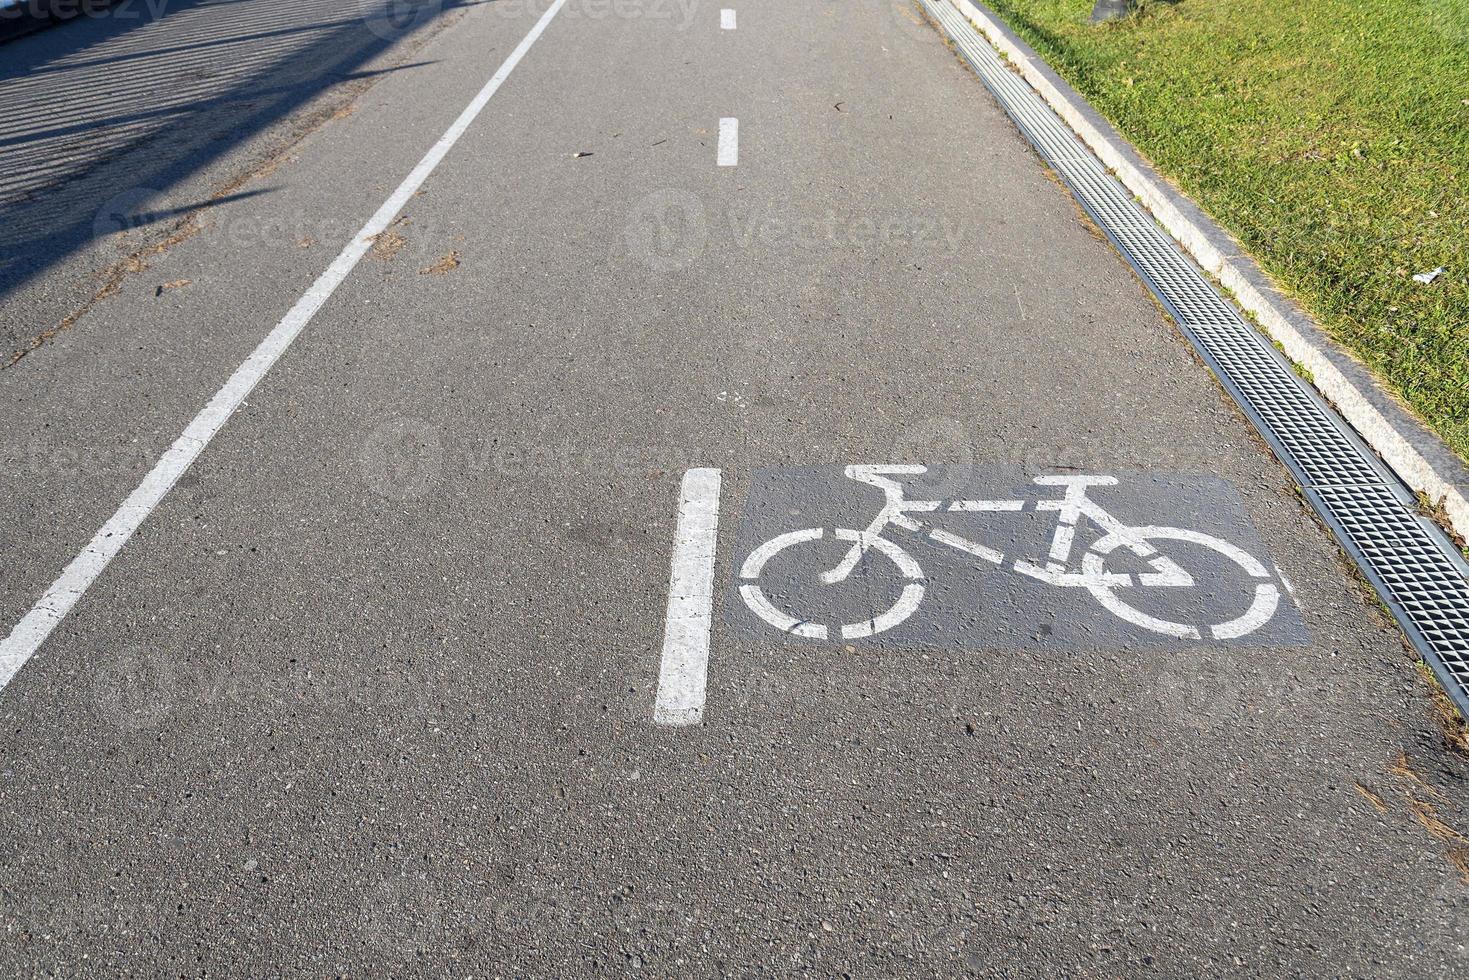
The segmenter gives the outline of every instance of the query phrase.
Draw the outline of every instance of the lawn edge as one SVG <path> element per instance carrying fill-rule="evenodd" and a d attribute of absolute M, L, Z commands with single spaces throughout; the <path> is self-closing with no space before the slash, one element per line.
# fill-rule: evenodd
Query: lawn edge
<path fill-rule="evenodd" d="M 1293 362 L 1305 368 L 1310 382 L 1408 486 L 1437 506 L 1460 538 L 1469 538 L 1469 467 L 1440 438 L 1396 399 L 1367 367 L 1333 340 L 1309 314 L 1277 288 L 1235 239 L 1153 168 L 1129 141 L 988 8 L 975 0 L 946 0 L 995 47 L 1065 123 L 1090 148 L 1198 265 L 1217 279 L 1233 299 Z"/>

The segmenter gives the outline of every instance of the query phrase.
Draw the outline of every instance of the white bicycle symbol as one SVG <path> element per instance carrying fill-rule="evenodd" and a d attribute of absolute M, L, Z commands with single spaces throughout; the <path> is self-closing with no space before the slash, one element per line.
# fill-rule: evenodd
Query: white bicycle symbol
<path fill-rule="evenodd" d="M 836 630 L 844 640 L 870 636 L 897 626 L 916 612 L 925 595 L 925 576 L 915 559 L 883 534 L 891 527 L 926 535 L 928 540 L 982 559 L 1057 588 L 1085 588 L 1108 611 L 1136 626 L 1181 639 L 1200 639 L 1205 631 L 1215 639 L 1237 639 L 1258 629 L 1274 617 L 1280 594 L 1267 568 L 1250 554 L 1225 540 L 1197 531 L 1173 527 L 1125 525 L 1087 495 L 1088 487 L 1117 485 L 1117 478 L 1092 475 L 1059 475 L 1035 477 L 1036 486 L 1065 488 L 1061 499 L 1023 500 L 954 500 L 944 507 L 942 501 L 905 499 L 903 485 L 891 477 L 925 474 L 923 465 L 854 465 L 845 468 L 847 478 L 882 489 L 886 502 L 866 530 L 833 528 L 833 538 L 852 543 L 839 564 L 817 576 L 827 586 L 846 582 L 864 556 L 876 552 L 893 562 L 904 581 L 901 594 L 888 609 L 868 619 L 839 625 Z M 1241 615 L 1222 623 L 1173 622 L 1152 616 L 1123 601 L 1117 591 L 1132 588 L 1194 588 L 1197 580 L 1153 545 L 1155 541 L 1183 542 L 1210 549 L 1237 565 L 1254 586 L 1249 606 Z M 1028 506 L 1058 515 L 1045 565 L 1010 558 L 998 550 L 941 529 L 928 527 L 912 515 L 946 510 L 952 512 L 1021 512 Z M 821 527 L 785 532 L 759 546 L 748 556 L 740 570 L 740 593 L 751 610 L 769 625 L 795 636 L 821 640 L 833 635 L 827 624 L 793 616 L 774 605 L 757 583 L 769 560 L 788 549 L 822 539 L 827 531 Z M 1088 546 L 1077 567 L 1072 562 L 1077 528 L 1083 516 L 1103 533 Z M 1108 557 L 1120 550 L 1130 552 L 1152 570 L 1135 574 L 1107 570 Z"/>

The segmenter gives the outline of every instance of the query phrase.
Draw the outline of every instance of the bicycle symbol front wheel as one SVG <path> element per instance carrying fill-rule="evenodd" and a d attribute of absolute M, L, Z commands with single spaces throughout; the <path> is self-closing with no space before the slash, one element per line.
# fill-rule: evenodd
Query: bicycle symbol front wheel
<path fill-rule="evenodd" d="M 1124 620 L 1152 631 L 1182 639 L 1201 639 L 1205 633 L 1215 639 L 1237 639 L 1255 631 L 1272 619 L 1279 604 L 1279 591 L 1268 569 L 1246 551 L 1217 537 L 1188 529 L 1151 526 L 1130 529 L 1128 534 L 1109 534 L 1098 540 L 1084 556 L 1082 564 L 1090 593 L 1108 610 Z M 1108 556 L 1120 547 L 1133 551 L 1141 557 L 1158 554 L 1152 543 L 1159 540 L 1172 540 L 1201 547 L 1215 552 L 1240 569 L 1247 579 L 1248 608 L 1238 617 L 1217 623 L 1193 623 L 1172 621 L 1150 615 L 1119 597 L 1117 580 L 1131 582 L 1131 575 L 1114 576 L 1106 574 L 1105 564 Z M 1197 587 L 1197 579 L 1188 575 L 1188 586 Z M 1138 589 L 1145 587 L 1140 582 L 1125 588 Z"/>
<path fill-rule="evenodd" d="M 807 589 L 832 588 L 822 584 L 822 566 L 817 559 L 818 549 L 805 547 L 824 538 L 827 531 L 822 528 L 810 528 L 784 533 L 766 542 L 751 553 L 740 569 L 740 594 L 753 613 L 772 627 L 795 636 L 825 641 L 837 635 L 846 640 L 870 636 L 895 627 L 911 616 L 918 608 L 924 596 L 923 574 L 917 562 L 900 547 L 887 539 L 846 528 L 833 528 L 832 538 L 862 547 L 865 555 L 880 554 L 894 564 L 904 583 L 900 594 L 891 606 L 870 618 L 844 623 L 827 623 L 793 614 L 777 606 L 757 583 L 770 560 L 791 548 L 802 548 L 810 553 L 802 559 L 801 594 Z M 854 579 L 849 575 L 839 586 Z"/>

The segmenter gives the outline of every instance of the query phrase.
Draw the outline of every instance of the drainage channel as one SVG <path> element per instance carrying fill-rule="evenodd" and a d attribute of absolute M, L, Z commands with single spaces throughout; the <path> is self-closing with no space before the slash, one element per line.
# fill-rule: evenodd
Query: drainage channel
<path fill-rule="evenodd" d="M 1465 717 L 1469 717 L 1469 565 L 1437 526 L 1417 513 L 1412 494 L 1318 395 L 1295 374 L 1287 360 L 1225 300 L 1106 167 L 1023 79 L 1009 69 L 997 51 L 947 0 L 920 0 L 927 13 L 941 26 L 1013 120 L 1161 302 L 1302 487 L 1304 493 L 1380 595 Z"/>

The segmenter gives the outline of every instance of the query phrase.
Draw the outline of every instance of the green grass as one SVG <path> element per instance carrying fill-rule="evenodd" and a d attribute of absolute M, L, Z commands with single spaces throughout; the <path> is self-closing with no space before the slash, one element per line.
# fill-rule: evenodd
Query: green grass
<path fill-rule="evenodd" d="M 1166 175 L 1239 239 L 1267 271 L 1463 456 L 1469 456 L 1469 0 L 1150 0 L 1134 17 L 1095 28 L 1086 22 L 1093 0 L 986 0 L 996 11 L 1127 136 Z M 1410 276 L 1442 266 L 1448 270 L 1432 286 L 1419 285 Z"/>

